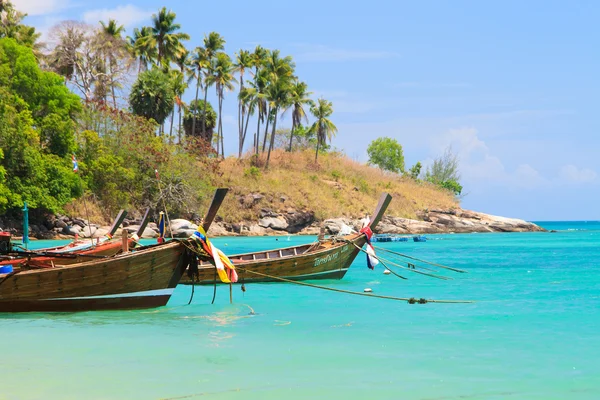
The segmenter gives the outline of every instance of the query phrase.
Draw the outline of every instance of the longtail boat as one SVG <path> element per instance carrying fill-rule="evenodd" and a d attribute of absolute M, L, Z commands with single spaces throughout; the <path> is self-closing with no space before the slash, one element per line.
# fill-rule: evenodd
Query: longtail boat
<path fill-rule="evenodd" d="M 81 311 L 150 308 L 166 305 L 177 284 L 190 264 L 196 265 L 196 255 L 190 248 L 187 240 L 174 240 L 128 251 L 128 239 L 123 239 L 123 253 L 114 256 L 66 265 L 55 265 L 49 268 L 28 269 L 24 268 L 7 273 L 0 273 L 0 312 L 61 311 Z M 204 221 L 212 221 L 224 197 L 217 191 Z"/>
<path fill-rule="evenodd" d="M 121 253 L 123 248 L 121 239 L 112 239 L 117 230 L 125 218 L 127 214 L 126 210 L 121 210 L 114 221 L 108 233 L 102 238 L 83 240 L 77 240 L 65 246 L 38 249 L 34 251 L 25 251 L 19 250 L 3 256 L 4 260 L 0 261 L 0 266 L 4 266 L 11 265 L 15 271 L 23 268 L 49 268 L 57 265 L 61 266 L 78 263 L 96 258 L 110 257 Z M 139 239 L 148 223 L 149 208 L 147 209 L 138 230 L 129 240 L 128 247 L 133 248 Z"/>
<path fill-rule="evenodd" d="M 342 279 L 357 255 L 367 240 L 367 235 L 363 232 L 320 239 L 315 243 L 272 250 L 232 255 L 227 255 L 233 263 L 239 276 L 239 282 L 274 282 L 281 278 L 292 280 Z M 197 273 L 182 277 L 181 284 L 214 284 L 217 280 L 214 266 L 210 257 L 200 257 Z M 372 230 L 378 225 L 391 200 L 391 196 L 384 193 L 381 197 L 368 227 Z"/>
<path fill-rule="evenodd" d="M 148 308 L 166 305 L 190 260 L 189 252 L 180 240 L 149 246 L 139 250 L 99 260 L 93 260 L 59 267 L 16 271 L 6 274 L 0 274 L 0 312 L 51 311 L 71 311 Z"/>

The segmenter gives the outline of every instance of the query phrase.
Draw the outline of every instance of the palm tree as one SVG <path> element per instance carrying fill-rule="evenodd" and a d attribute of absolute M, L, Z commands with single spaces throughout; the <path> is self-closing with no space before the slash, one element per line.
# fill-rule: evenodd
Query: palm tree
<path fill-rule="evenodd" d="M 133 32 L 133 37 L 127 37 L 129 50 L 132 57 L 138 61 L 139 65 L 138 70 L 138 74 L 148 69 L 148 64 L 153 63 L 157 56 L 156 44 L 152 36 L 152 28 L 146 26 L 141 28 L 142 29 L 135 28 Z"/>
<path fill-rule="evenodd" d="M 287 108 L 292 110 L 292 128 L 290 134 L 290 142 L 288 150 L 290 153 L 292 150 L 292 143 L 295 130 L 301 123 L 304 119 L 308 124 L 308 120 L 306 112 L 304 108 L 306 106 L 311 106 L 315 103 L 308 96 L 313 93 L 308 92 L 308 87 L 306 83 L 296 81 L 291 88 L 290 108 Z"/>
<path fill-rule="evenodd" d="M 213 67 L 213 73 L 207 77 L 207 84 L 214 84 L 218 98 L 218 105 L 219 109 L 218 122 L 217 151 L 217 155 L 219 152 L 219 139 L 220 143 L 221 155 L 224 159 L 224 143 L 222 125 L 222 105 L 224 97 L 224 90 L 234 90 L 234 82 L 237 83 L 237 81 L 233 75 L 233 64 L 230 57 L 226 53 L 218 52 Z"/>
<path fill-rule="evenodd" d="M 218 51 L 223 50 L 225 43 L 225 39 L 221 37 L 220 33 L 215 32 L 211 32 L 206 36 L 204 38 L 204 44 L 205 54 L 208 64 L 208 71 L 206 71 L 204 90 L 205 90 L 204 97 L 204 101 L 203 120 L 202 127 L 203 133 L 206 129 L 206 118 L 205 120 L 206 113 L 207 95 L 210 84 L 208 83 L 212 74 L 212 66 L 213 60 Z M 220 117 L 220 111 L 219 113 L 219 119 Z"/>
<path fill-rule="evenodd" d="M 176 15 L 174 12 L 163 7 L 158 14 L 153 14 L 152 19 L 152 41 L 156 44 L 157 50 L 157 64 L 168 63 L 184 50 L 184 45 L 180 42 L 191 39 L 189 35 L 185 33 L 176 31 L 181 29 L 181 25 L 174 22 Z"/>
<path fill-rule="evenodd" d="M 316 119 L 315 123 L 311 126 L 310 131 L 316 133 L 317 137 L 317 144 L 315 158 L 315 164 L 317 161 L 318 153 L 320 143 L 324 144 L 328 138 L 330 141 L 337 131 L 337 127 L 327 118 L 333 113 L 332 103 L 320 97 L 317 104 L 312 105 L 310 111 Z"/>
<path fill-rule="evenodd" d="M 109 19 L 108 24 L 100 20 L 101 30 L 101 51 L 104 55 L 104 69 L 110 81 L 109 84 L 113 100 L 113 107 L 117 109 L 115 90 L 115 86 L 120 86 L 115 80 L 116 71 L 118 67 L 118 59 L 123 57 L 125 55 L 126 47 L 126 42 L 122 39 L 122 34 L 125 30 L 124 25 L 118 25 L 117 21 L 113 19 Z M 100 80 L 105 82 L 106 78 Z M 106 97 L 106 92 L 104 89 L 104 94 Z"/>
<path fill-rule="evenodd" d="M 245 123 L 246 115 L 246 109 L 247 105 L 244 101 L 243 103 L 241 94 L 244 90 L 244 77 L 245 71 L 253 66 L 253 61 L 251 53 L 246 50 L 240 50 L 236 57 L 236 61 L 234 65 L 234 72 L 239 72 L 240 76 L 240 94 L 238 97 L 238 118 L 239 140 L 239 158 L 241 158 L 245 139 L 245 127 L 248 123 Z"/>
<path fill-rule="evenodd" d="M 267 111 L 267 106 L 263 96 L 268 80 L 265 75 L 259 76 L 260 72 L 264 70 L 264 65 L 269 54 L 269 50 L 265 49 L 258 44 L 252 54 L 253 64 L 255 68 L 253 88 L 257 91 L 256 97 L 257 101 L 260 99 L 256 106 L 258 110 L 257 119 L 258 117 L 257 125 L 257 129 L 255 137 L 255 154 L 258 156 L 260 139 L 260 125 L 261 121 L 264 122 Z"/>
<path fill-rule="evenodd" d="M 178 136 L 178 143 L 181 143 L 182 115 L 182 109 L 185 104 L 181 98 L 188 86 L 188 84 L 193 77 L 191 74 L 192 70 L 190 59 L 190 54 L 187 49 L 179 54 L 177 58 L 174 60 L 179 69 L 179 70 L 171 73 L 173 81 L 173 88 L 175 96 L 175 103 L 179 109 Z M 174 113 L 174 109 L 171 122 L 171 130 L 170 134 L 172 135 L 172 130 Z M 186 79 L 187 75 L 190 79 Z"/>
<path fill-rule="evenodd" d="M 269 84 L 266 91 L 266 97 L 269 103 L 270 112 L 273 119 L 273 124 L 265 168 L 268 168 L 271 152 L 273 147 L 279 110 L 286 107 L 289 101 L 294 68 L 295 66 L 290 56 L 281 59 L 279 50 L 273 50 L 268 56 L 265 63 L 265 67 L 269 80 Z"/>
<path fill-rule="evenodd" d="M 195 105 L 198 101 L 199 90 L 202 85 L 202 75 L 206 69 L 207 70 L 209 66 L 209 62 L 206 51 L 203 47 L 199 46 L 194 51 L 191 56 L 191 66 L 196 79 Z M 193 108 L 192 136 L 196 134 L 197 108 Z"/>

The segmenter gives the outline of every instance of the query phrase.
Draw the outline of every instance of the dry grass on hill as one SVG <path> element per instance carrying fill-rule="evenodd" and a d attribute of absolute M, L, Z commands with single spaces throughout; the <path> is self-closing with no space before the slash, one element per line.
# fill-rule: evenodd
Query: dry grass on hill
<path fill-rule="evenodd" d="M 220 165 L 220 174 L 214 178 L 214 186 L 230 187 L 230 191 L 219 213 L 227 222 L 237 222 L 245 220 L 255 220 L 261 208 L 269 208 L 275 211 L 284 211 L 290 208 L 301 210 L 313 210 L 318 220 L 341 216 L 357 218 L 373 211 L 381 193 L 388 192 L 394 197 L 386 214 L 400 217 L 415 218 L 416 211 L 431 208 L 441 208 L 446 209 L 458 207 L 458 203 L 451 193 L 437 189 L 428 183 L 419 183 L 407 178 L 403 178 L 354 161 L 342 155 L 334 154 L 319 155 L 318 165 L 314 163 L 314 151 L 289 153 L 279 150 L 272 153 L 269 169 L 253 167 L 249 159 L 226 158 Z M 245 208 L 239 200 L 243 196 L 259 192 L 265 197 L 252 208 Z"/>

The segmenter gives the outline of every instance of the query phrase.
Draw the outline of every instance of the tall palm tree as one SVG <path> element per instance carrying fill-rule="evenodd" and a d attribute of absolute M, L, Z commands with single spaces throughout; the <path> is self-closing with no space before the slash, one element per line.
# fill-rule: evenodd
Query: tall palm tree
<path fill-rule="evenodd" d="M 202 85 L 202 76 L 204 72 L 208 69 L 209 65 L 209 60 L 207 56 L 207 53 L 204 47 L 198 46 L 191 55 L 190 63 L 196 80 L 195 105 L 198 105 L 198 100 L 199 90 Z M 193 110 L 192 135 L 196 135 L 197 106 Z"/>
<path fill-rule="evenodd" d="M 157 56 L 156 44 L 153 39 L 152 32 L 152 28 L 145 26 L 140 29 L 135 28 L 133 32 L 133 37 L 128 36 L 127 38 L 129 51 L 132 57 L 138 61 L 138 74 L 148 69 L 148 64 L 153 63 Z"/>
<path fill-rule="evenodd" d="M 254 89 L 258 91 L 256 96 L 257 100 L 262 98 L 260 102 L 256 105 L 258 110 L 257 117 L 257 130 L 255 136 L 255 154 L 258 156 L 260 139 L 260 125 L 261 121 L 264 122 L 267 111 L 266 103 L 264 100 L 264 89 L 266 88 L 267 80 L 266 76 L 259 77 L 260 72 L 264 70 L 264 66 L 270 52 L 266 49 L 259 45 L 258 44 L 252 54 L 253 64 L 255 68 L 254 77 Z"/>
<path fill-rule="evenodd" d="M 109 19 L 108 24 L 100 20 L 101 30 L 101 51 L 103 54 L 104 69 L 109 81 L 107 83 L 111 91 L 113 102 L 113 108 L 117 108 L 115 91 L 115 87 L 120 85 L 116 82 L 115 78 L 118 60 L 124 56 L 125 56 L 126 48 L 126 43 L 122 37 L 122 34 L 125 30 L 124 25 L 118 25 L 117 21 L 113 19 Z M 106 77 L 102 81 L 106 82 Z"/>
<path fill-rule="evenodd" d="M 288 150 L 290 153 L 292 150 L 292 145 L 295 129 L 301 124 L 302 120 L 308 121 L 307 115 L 304 106 L 312 106 L 314 103 L 309 97 L 312 93 L 308 91 L 308 87 L 306 83 L 297 81 L 295 81 L 291 88 L 290 106 L 287 108 L 292 110 L 292 128 L 290 134 L 290 142 Z"/>
<path fill-rule="evenodd" d="M 333 112 L 332 103 L 320 97 L 317 104 L 312 105 L 310 110 L 316 120 L 309 130 L 317 134 L 317 144 L 315 158 L 315 164 L 317 160 L 320 144 L 325 144 L 327 139 L 330 141 L 337 131 L 337 127 L 328 118 Z"/>
<path fill-rule="evenodd" d="M 157 63 L 166 65 L 185 49 L 181 41 L 189 40 L 190 36 L 184 32 L 176 32 L 181 29 L 180 24 L 174 22 L 176 17 L 175 13 L 165 7 L 163 7 L 158 14 L 153 14 L 152 19 L 152 38 L 157 48 Z"/>
<path fill-rule="evenodd" d="M 222 125 L 222 106 L 225 90 L 234 90 L 234 83 L 238 83 L 237 82 L 233 75 L 233 64 L 230 57 L 226 53 L 220 52 L 217 53 L 213 67 L 213 73 L 207 77 L 207 84 L 214 84 L 216 89 L 218 100 L 219 113 L 218 118 L 217 155 L 219 152 L 219 140 L 220 144 L 221 155 L 224 159 L 224 143 Z"/>
<path fill-rule="evenodd" d="M 177 105 L 179 109 L 178 136 L 178 143 L 181 143 L 181 131 L 182 109 L 184 106 L 182 99 L 183 94 L 188 86 L 188 81 L 186 78 L 189 74 L 191 70 L 190 61 L 190 52 L 186 50 L 178 54 L 178 56 L 173 60 L 179 69 L 170 71 L 170 77 L 173 85 L 174 101 L 174 105 L 171 117 L 170 138 L 172 138 L 173 128 L 173 123 L 175 111 L 175 105 Z"/>
<path fill-rule="evenodd" d="M 239 153 L 238 157 L 241 158 L 245 139 L 245 126 L 248 126 L 245 122 L 246 117 L 247 105 L 243 100 L 243 96 L 240 95 L 244 90 L 244 75 L 247 69 L 251 68 L 253 65 L 253 59 L 251 53 L 246 50 L 240 50 L 236 55 L 236 60 L 234 66 L 234 72 L 239 72 L 240 76 L 240 90 L 238 98 L 238 119 L 239 141 Z"/>
<path fill-rule="evenodd" d="M 204 97 L 204 104 L 202 124 L 202 131 L 205 132 L 206 130 L 206 113 L 207 95 L 210 84 L 208 83 L 212 74 L 212 64 L 216 55 L 219 51 L 224 49 L 225 40 L 219 33 L 215 32 L 211 32 L 206 36 L 204 38 L 204 46 L 206 58 L 209 65 L 208 69 L 206 72 L 204 90 L 205 90 Z M 220 119 L 220 112 L 219 117 Z"/>
<path fill-rule="evenodd" d="M 291 85 L 292 81 L 295 64 L 290 56 L 281 59 L 279 50 L 273 50 L 268 56 L 265 63 L 265 67 L 269 80 L 269 84 L 266 91 L 266 97 L 269 103 L 270 112 L 273 119 L 273 123 L 270 141 L 265 168 L 268 168 L 271 153 L 274 143 L 278 115 L 280 110 L 285 108 L 289 102 Z"/>

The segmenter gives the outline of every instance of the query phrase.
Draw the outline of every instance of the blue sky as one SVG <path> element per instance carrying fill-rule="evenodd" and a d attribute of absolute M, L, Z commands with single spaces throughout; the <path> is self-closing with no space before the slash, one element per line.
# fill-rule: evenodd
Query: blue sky
<path fill-rule="evenodd" d="M 462 208 L 530 220 L 599 220 L 600 210 L 595 206 L 600 195 L 600 120 L 598 109 L 600 58 L 599 3 L 591 1 L 497 1 L 322 1 L 306 0 L 302 2 L 249 1 L 215 2 L 168 1 L 184 31 L 191 35 L 190 49 L 200 44 L 206 32 L 217 31 L 227 39 L 226 50 L 231 56 L 240 49 L 252 49 L 258 44 L 294 57 L 298 76 L 308 84 L 315 98 L 322 96 L 333 102 L 335 112 L 332 119 L 340 131 L 332 144 L 354 159 L 367 162 L 366 148 L 373 139 L 383 136 L 393 137 L 403 145 L 407 168 L 419 161 L 429 163 L 450 145 L 459 158 L 465 195 L 462 201 Z M 45 32 L 59 20 L 76 19 L 93 23 L 113 17 L 129 29 L 149 24 L 151 15 L 168 2 L 142 1 L 13 0 L 17 7 L 30 13 L 26 22 Z M 226 151 L 235 153 L 237 146 L 235 93 L 227 93 L 224 108 Z M 288 116 L 280 126 L 292 125 Z"/>

